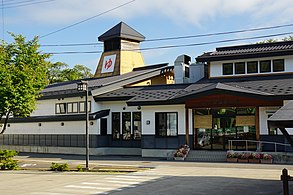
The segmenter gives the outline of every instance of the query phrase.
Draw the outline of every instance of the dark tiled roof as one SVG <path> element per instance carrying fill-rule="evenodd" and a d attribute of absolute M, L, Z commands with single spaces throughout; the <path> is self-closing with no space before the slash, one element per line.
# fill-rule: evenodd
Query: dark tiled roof
<path fill-rule="evenodd" d="M 199 56 L 196 58 L 198 62 L 202 62 L 217 61 L 223 60 L 244 59 L 260 57 L 280 56 L 283 55 L 293 55 L 293 41 L 282 41 L 280 42 L 269 43 L 257 44 L 243 45 L 237 46 L 233 46 L 216 48 L 216 51 L 212 52 L 204 53 L 203 55 Z"/>
<path fill-rule="evenodd" d="M 97 101 L 122 100 L 128 100 L 128 102 L 152 102 L 165 101 L 172 98 L 174 96 L 183 89 L 190 84 L 183 84 L 181 85 L 157 85 L 141 87 L 127 87 L 117 90 L 100 95 L 95 97 L 96 102 Z"/>
<path fill-rule="evenodd" d="M 121 22 L 115 26 L 100 36 L 98 38 L 99 41 L 104 41 L 115 38 L 122 38 L 136 41 L 140 42 L 146 39 L 145 38 L 142 34 L 141 34 L 126 24 L 122 22 Z"/>
<path fill-rule="evenodd" d="M 223 93 L 230 92 L 249 95 L 247 96 L 257 96 L 261 98 L 269 97 L 272 98 L 276 98 L 289 99 L 293 97 L 293 75 L 283 75 L 281 76 L 275 76 L 260 78 L 256 77 L 252 78 L 238 79 L 204 79 L 196 83 L 190 84 L 158 85 L 160 86 L 132 87 L 124 88 L 100 95 L 95 97 L 96 101 L 115 100 L 126 100 L 129 105 L 142 105 L 165 104 L 184 103 L 186 100 L 191 99 L 202 93 L 209 92 L 222 91 Z"/>
<path fill-rule="evenodd" d="M 140 69 L 138 68 L 131 72 L 120 75 L 108 77 L 100 78 L 92 78 L 86 79 L 84 79 L 88 81 L 89 89 L 89 91 L 99 88 L 102 90 L 103 87 L 106 86 L 119 83 L 124 84 L 131 84 L 136 82 L 145 80 L 154 76 L 155 75 L 159 75 L 164 73 L 164 71 L 169 71 L 173 69 L 173 67 L 168 65 L 166 62 L 165 64 L 161 64 L 148 66 L 145 67 Z M 72 81 L 59 83 L 48 85 L 44 90 L 40 91 L 44 98 L 52 96 L 61 95 L 67 95 L 72 94 L 73 96 L 78 94 L 79 93 L 76 88 L 77 88 L 77 83 L 81 81 L 79 80 L 74 80 L 76 81 Z"/>
<path fill-rule="evenodd" d="M 293 101 L 289 101 L 288 103 L 281 108 L 269 118 L 269 121 L 292 121 L 292 127 L 293 125 Z"/>
<path fill-rule="evenodd" d="M 85 114 L 72 114 L 70 115 L 54 115 L 40 116 L 22 117 L 12 117 L 8 119 L 8 122 L 11 123 L 33 122 L 47 122 L 66 121 L 78 121 L 85 120 L 86 118 Z M 90 113 L 89 116 L 89 120 L 95 120 L 109 115 L 110 110 L 108 109 L 104 110 L 101 110 L 94 113 Z M 1 122 L 5 121 L 3 120 L 5 119 L 1 119 Z"/>

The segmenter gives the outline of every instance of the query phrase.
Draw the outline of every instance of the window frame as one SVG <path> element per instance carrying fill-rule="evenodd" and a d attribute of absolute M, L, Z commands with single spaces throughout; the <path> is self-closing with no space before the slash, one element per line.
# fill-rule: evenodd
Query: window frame
<path fill-rule="evenodd" d="M 159 137 L 178 137 L 178 112 L 155 112 L 155 135 Z M 168 125 L 170 125 L 170 123 L 168 121 L 168 114 L 176 114 L 176 135 L 168 135 Z M 165 135 L 161 135 L 163 134 L 159 132 L 163 131 L 159 129 L 161 128 L 159 127 L 161 123 L 159 123 L 160 117 L 159 119 L 159 115 L 163 114 L 164 116 L 164 124 L 163 124 L 165 127 Z"/>
<path fill-rule="evenodd" d="M 121 124 L 120 126 L 121 122 L 121 113 L 119 112 L 112 112 L 111 119 L 111 134 L 112 140 L 120 140 L 121 134 Z M 116 122 L 118 123 L 117 128 L 118 126 L 118 130 L 117 133 L 118 131 L 118 136 L 116 137 L 114 137 L 114 123 Z M 116 120 L 114 120 L 114 115 L 116 114 L 118 115 L 118 119 Z"/>
<path fill-rule="evenodd" d="M 122 112 L 122 131 L 121 136 L 122 134 L 122 140 L 126 141 L 130 141 L 132 138 L 132 127 L 131 112 Z M 126 126 L 126 122 L 129 122 L 129 128 L 131 129 L 127 130 Z M 127 120 L 125 115 L 127 114 L 128 116 L 129 114 L 128 118 L 129 116 L 129 120 Z M 127 133 L 128 133 L 130 134 L 126 136 Z"/>
<path fill-rule="evenodd" d="M 67 113 L 78 113 L 79 109 L 79 105 L 78 102 L 68 102 L 67 105 Z M 76 111 L 73 111 L 74 110 L 73 107 L 74 109 L 73 105 L 76 104 Z M 69 105 L 71 104 L 72 111 L 70 111 L 69 109 Z"/>
<path fill-rule="evenodd" d="M 245 74 L 246 73 L 245 70 L 246 72 L 245 67 L 245 62 L 235 62 L 234 65 L 235 74 Z M 244 66 L 241 68 L 243 68 L 243 72 L 238 72 L 239 70 L 239 65 L 240 65 Z"/>
<path fill-rule="evenodd" d="M 260 73 L 268 73 L 272 72 L 272 66 L 271 68 L 272 64 L 271 60 L 261 60 L 260 59 L 259 64 Z M 264 62 L 268 62 L 269 64 L 268 68 L 269 66 L 269 70 L 265 71 L 267 70 L 262 70 L 262 63 L 266 63 Z"/>
<path fill-rule="evenodd" d="M 272 63 L 273 65 L 273 72 L 284 72 L 285 70 L 285 60 L 283 59 L 274 59 Z M 279 64 L 274 64 L 279 61 L 280 62 L 281 60 L 282 64 L 282 70 L 278 70 L 277 68 L 277 71 L 275 66 Z"/>
<path fill-rule="evenodd" d="M 258 68 L 258 66 L 259 62 L 257 61 L 248 61 L 246 64 L 246 73 L 249 74 L 258 73 L 259 66 Z M 252 63 L 254 63 L 256 71 L 254 72 L 249 71 L 249 66 L 252 66 Z"/>
<path fill-rule="evenodd" d="M 141 112 L 132 112 L 132 122 L 133 136 L 133 140 L 141 140 L 142 136 L 142 117 Z M 136 132 L 135 126 L 136 128 L 135 123 L 135 122 L 139 122 L 138 128 L 137 130 L 140 135 L 139 137 L 136 137 L 136 133 L 135 130 Z M 139 114 L 139 120 L 136 120 L 134 115 L 136 114 Z"/>
<path fill-rule="evenodd" d="M 78 105 L 78 112 L 81 113 L 85 113 L 85 101 L 80 101 Z M 91 101 L 88 101 L 88 112 L 91 112 Z M 84 111 L 81 111 L 81 106 L 82 108 L 81 104 L 84 104 L 83 108 L 84 106 Z"/>
<path fill-rule="evenodd" d="M 107 134 L 108 125 L 108 121 L 107 118 L 101 118 L 100 121 L 100 135 L 102 136 L 106 136 Z"/>
<path fill-rule="evenodd" d="M 225 75 L 233 75 L 234 73 L 234 68 L 233 63 L 223 63 L 222 66 L 222 74 Z M 227 65 L 231 66 L 232 70 L 232 72 L 230 73 L 225 73 L 225 69 L 226 71 L 225 67 L 229 66 Z"/>
<path fill-rule="evenodd" d="M 67 103 L 56 103 L 55 106 L 55 114 L 66 114 L 67 110 Z M 61 112 L 61 107 L 59 106 L 63 105 L 64 106 L 64 110 L 65 111 Z"/>

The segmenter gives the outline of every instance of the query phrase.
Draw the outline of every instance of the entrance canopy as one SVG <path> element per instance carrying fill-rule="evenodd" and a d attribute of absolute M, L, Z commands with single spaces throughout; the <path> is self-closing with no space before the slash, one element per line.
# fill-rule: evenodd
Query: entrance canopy
<path fill-rule="evenodd" d="M 289 103 L 288 103 L 282 107 L 268 119 L 268 124 L 269 128 L 293 128 L 293 101 L 289 101 Z"/>
<path fill-rule="evenodd" d="M 293 128 L 293 101 L 289 101 L 287 104 L 282 107 L 268 119 L 268 128 L 279 128 L 287 140 L 291 145 L 293 148 L 293 140 L 290 136 L 286 129 L 287 128 Z"/>

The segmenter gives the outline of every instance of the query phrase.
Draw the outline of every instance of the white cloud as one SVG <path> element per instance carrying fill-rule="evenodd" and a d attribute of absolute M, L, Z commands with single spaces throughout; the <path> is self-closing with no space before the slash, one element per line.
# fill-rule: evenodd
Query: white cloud
<path fill-rule="evenodd" d="M 247 17 L 256 18 L 260 20 L 274 15 L 276 21 L 288 21 L 293 19 L 292 11 L 293 11 L 292 0 L 232 0 L 184 0 L 138 0 L 119 9 L 106 13 L 103 17 L 112 18 L 127 19 L 142 16 L 154 15 L 163 16 L 177 23 L 184 23 L 196 25 L 200 25 L 216 17 L 225 17 L 241 15 L 242 14 Z M 79 21 L 103 12 L 129 1 L 126 0 L 121 1 L 113 0 L 89 0 L 85 1 L 77 0 L 63 0 L 61 1 L 56 1 L 44 4 L 39 4 L 22 8 L 23 11 L 33 20 L 39 22 L 45 22 L 51 24 L 68 24 Z"/>

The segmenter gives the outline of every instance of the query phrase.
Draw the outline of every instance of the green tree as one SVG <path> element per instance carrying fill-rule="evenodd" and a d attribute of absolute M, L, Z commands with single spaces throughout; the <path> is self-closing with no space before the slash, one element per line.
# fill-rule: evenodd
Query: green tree
<path fill-rule="evenodd" d="M 68 67 L 69 66 L 65 63 L 61 62 L 57 62 L 55 63 L 50 63 L 48 69 L 48 79 L 50 84 L 53 83 L 61 82 L 64 81 L 63 75 L 62 72 L 63 69 Z"/>
<path fill-rule="evenodd" d="M 14 39 L 14 42 L 9 44 L 3 41 L 0 47 L 0 118 L 4 117 L 4 120 L 0 134 L 5 132 L 8 120 L 10 116 L 19 117 L 28 117 L 36 107 L 36 100 L 39 96 L 39 92 L 48 84 L 47 75 L 47 69 L 48 63 L 46 60 L 51 56 L 48 54 L 40 54 L 39 49 L 38 38 L 36 37 L 29 41 L 26 41 L 24 36 L 19 35 L 15 35 L 11 33 L 11 35 Z"/>
<path fill-rule="evenodd" d="M 263 41 L 257 42 L 257 44 L 266 43 L 271 43 L 281 41 L 293 41 L 293 36 L 288 36 L 281 39 L 282 40 L 274 39 L 268 39 Z"/>
<path fill-rule="evenodd" d="M 48 75 L 49 83 L 63 82 L 66 81 L 76 80 L 93 77 L 93 76 L 91 73 L 91 69 L 83 65 L 78 64 L 76 65 L 72 68 L 68 68 L 68 65 L 65 63 L 59 62 L 54 63 L 50 64 L 48 71 Z"/>

